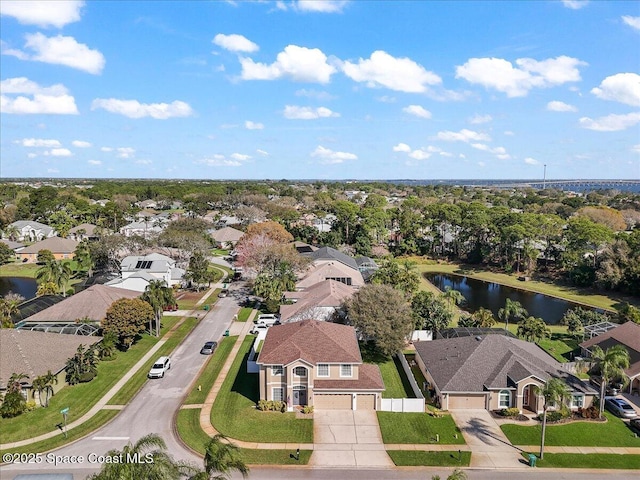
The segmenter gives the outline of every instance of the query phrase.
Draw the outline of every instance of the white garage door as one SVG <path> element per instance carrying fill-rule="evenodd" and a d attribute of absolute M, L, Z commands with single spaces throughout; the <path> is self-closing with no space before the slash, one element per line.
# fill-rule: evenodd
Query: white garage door
<path fill-rule="evenodd" d="M 314 394 L 314 409 L 320 410 L 343 409 L 352 409 L 352 396 L 349 394 Z"/>
<path fill-rule="evenodd" d="M 357 394 L 357 410 L 375 410 L 375 402 L 376 396 L 373 394 Z"/>
<path fill-rule="evenodd" d="M 478 395 L 466 394 L 457 396 L 453 395 L 449 395 L 448 404 L 448 410 L 461 409 L 486 409 L 486 395 Z"/>

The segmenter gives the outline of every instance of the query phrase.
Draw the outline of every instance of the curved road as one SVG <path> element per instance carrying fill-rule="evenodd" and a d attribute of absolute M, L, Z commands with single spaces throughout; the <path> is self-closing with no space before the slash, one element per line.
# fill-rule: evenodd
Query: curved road
<path fill-rule="evenodd" d="M 113 421 L 82 440 L 53 451 L 56 456 L 83 456 L 85 460 L 82 464 L 67 464 L 55 466 L 45 461 L 39 465 L 3 466 L 1 478 L 10 478 L 19 473 L 78 473 L 83 479 L 88 472 L 99 470 L 100 464 L 89 464 L 89 454 L 102 455 L 112 449 L 120 450 L 128 443 L 134 443 L 142 437 L 150 433 L 158 433 L 165 441 L 169 451 L 176 459 L 189 461 L 202 468 L 202 459 L 183 447 L 173 433 L 172 426 L 174 413 L 180 408 L 183 399 L 208 357 L 199 353 L 204 342 L 210 340 L 220 340 L 232 322 L 241 302 L 246 297 L 245 284 L 237 282 L 230 285 L 230 296 L 219 299 L 209 312 L 200 309 L 197 313 L 202 319 L 194 329 L 174 351 L 171 355 L 171 368 L 162 379 L 148 379 L 134 399 L 117 415 Z"/>

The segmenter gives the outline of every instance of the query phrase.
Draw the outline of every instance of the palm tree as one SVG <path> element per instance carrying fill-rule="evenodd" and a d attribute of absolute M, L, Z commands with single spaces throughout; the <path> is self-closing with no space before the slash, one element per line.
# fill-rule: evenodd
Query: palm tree
<path fill-rule="evenodd" d="M 465 298 L 461 292 L 452 288 L 447 286 L 444 291 L 442 295 L 448 302 L 451 309 L 452 308 L 464 302 Z"/>
<path fill-rule="evenodd" d="M 91 268 L 92 270 L 93 263 L 89 246 L 86 240 L 82 240 L 77 246 L 74 252 L 74 260 L 76 260 L 78 271 L 87 269 L 87 275 L 91 278 L 92 274 Z"/>
<path fill-rule="evenodd" d="M 36 278 L 39 284 L 50 282 L 55 284 L 57 289 L 62 291 L 64 296 L 66 296 L 66 287 L 72 273 L 68 263 L 59 262 L 54 259 L 50 259 L 41 267 L 38 270 L 36 274 Z"/>
<path fill-rule="evenodd" d="M 548 380 L 541 386 L 536 388 L 535 390 L 537 394 L 544 399 L 543 412 L 540 453 L 539 458 L 543 460 L 547 415 L 547 411 L 550 406 L 553 405 L 563 404 L 566 399 L 569 398 L 570 392 L 569 388 L 563 380 L 559 378 L 553 377 Z"/>
<path fill-rule="evenodd" d="M 619 344 L 608 348 L 605 352 L 598 346 L 593 347 L 591 354 L 592 359 L 595 361 L 596 367 L 600 372 L 601 379 L 600 392 L 600 418 L 602 418 L 605 401 L 604 402 L 606 386 L 613 380 L 620 378 L 626 384 L 628 380 L 625 374 L 624 370 L 629 367 L 630 363 L 629 351 L 622 345 Z"/>
<path fill-rule="evenodd" d="M 456 468 L 447 478 L 446 480 L 467 480 L 467 473 L 462 470 Z M 440 480 L 440 476 L 438 475 L 433 475 L 431 480 Z"/>
<path fill-rule="evenodd" d="M 14 326 L 11 316 L 19 311 L 18 305 L 25 299 L 21 295 L 12 293 L 10 293 L 4 296 L 6 297 L 0 299 L 0 322 L 2 328 L 13 328 Z"/>
<path fill-rule="evenodd" d="M 201 472 L 190 479 L 193 480 L 224 480 L 230 478 L 232 472 L 237 470 L 245 479 L 248 475 L 249 469 L 239 455 L 239 448 L 234 444 L 229 441 L 227 437 L 221 434 L 215 434 L 207 444 L 205 448 L 205 459 L 204 457 L 205 472 Z"/>
<path fill-rule="evenodd" d="M 529 316 L 529 317 L 520 321 L 518 325 L 517 334 L 519 336 L 530 342 L 538 342 L 544 338 L 550 338 L 551 332 L 544 321 L 540 318 Z"/>
<path fill-rule="evenodd" d="M 120 457 L 127 460 L 121 463 L 104 463 L 100 471 L 87 478 L 91 480 L 150 479 L 177 480 L 189 477 L 196 471 L 194 467 L 184 462 L 174 460 L 167 452 L 167 445 L 160 436 L 152 433 L 141 438 L 134 444 L 129 443 L 121 450 L 111 450 L 105 456 L 113 458 Z"/>
<path fill-rule="evenodd" d="M 39 376 L 34 379 L 32 383 L 33 389 L 38 392 L 41 406 L 44 407 L 48 407 L 50 398 L 53 394 L 53 383 L 58 384 L 58 378 L 49 370 L 46 375 Z"/>
<path fill-rule="evenodd" d="M 496 322 L 494 317 L 492 311 L 483 307 L 479 307 L 471 316 L 473 320 L 479 327 L 488 328 L 492 327 Z"/>
<path fill-rule="evenodd" d="M 163 307 L 175 304 L 176 300 L 172 289 L 168 286 L 164 280 L 151 280 L 147 286 L 141 298 L 151 305 L 154 310 L 156 327 L 156 336 L 159 336 Z M 150 333 L 152 333 L 153 329 L 150 324 Z"/>
<path fill-rule="evenodd" d="M 498 316 L 499 319 L 505 322 L 505 328 L 508 329 L 509 320 L 515 320 L 524 318 L 528 316 L 527 310 L 523 307 L 519 301 L 512 301 L 511 299 L 507 298 L 505 302 L 505 307 L 498 310 Z"/>

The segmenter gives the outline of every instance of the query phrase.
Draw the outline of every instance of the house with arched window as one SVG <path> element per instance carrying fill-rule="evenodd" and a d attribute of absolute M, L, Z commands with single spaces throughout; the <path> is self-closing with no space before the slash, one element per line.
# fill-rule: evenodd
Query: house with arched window
<path fill-rule="evenodd" d="M 523 412 L 542 413 L 544 400 L 537 394 L 537 388 L 553 377 L 563 378 L 572 393 L 568 402 L 571 409 L 590 407 L 597 393 L 590 385 L 573 375 L 558 362 L 534 343 L 499 334 L 440 339 L 414 343 L 416 350 L 416 361 L 423 373 L 431 390 L 444 410 L 467 409 L 499 410 L 505 408 L 517 408 Z"/>

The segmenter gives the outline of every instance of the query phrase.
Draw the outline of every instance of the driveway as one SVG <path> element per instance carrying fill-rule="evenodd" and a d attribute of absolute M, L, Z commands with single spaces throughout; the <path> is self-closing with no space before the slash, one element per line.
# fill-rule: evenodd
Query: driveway
<path fill-rule="evenodd" d="M 377 418 L 376 411 L 328 410 L 314 411 L 314 449 L 310 462 L 310 466 L 340 468 L 351 467 L 392 468 L 394 465 L 385 450 Z"/>
<path fill-rule="evenodd" d="M 511 444 L 490 414 L 487 410 L 452 410 L 451 414 L 455 422 L 462 432 L 464 438 L 472 453 L 470 467 L 487 468 L 522 468 L 520 451 Z"/>

